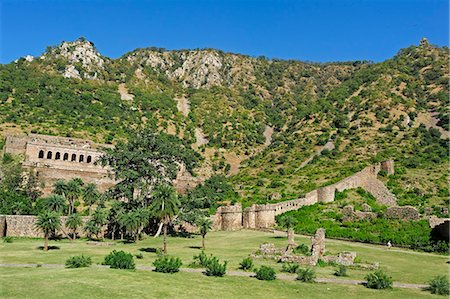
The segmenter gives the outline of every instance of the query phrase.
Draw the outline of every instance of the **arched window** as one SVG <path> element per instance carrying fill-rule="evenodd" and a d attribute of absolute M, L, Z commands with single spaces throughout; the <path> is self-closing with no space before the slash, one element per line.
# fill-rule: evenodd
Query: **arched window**
<path fill-rule="evenodd" d="M 76 161 L 76 154 L 72 154 L 71 159 L 71 161 Z"/>
<path fill-rule="evenodd" d="M 44 157 L 44 151 L 42 150 L 40 150 L 38 156 L 38 158 L 43 159 Z"/>
<path fill-rule="evenodd" d="M 60 152 L 56 152 L 55 156 L 55 160 L 60 160 L 61 157 Z"/>
<path fill-rule="evenodd" d="M 80 155 L 79 158 L 79 162 L 84 162 L 84 155 Z"/>
<path fill-rule="evenodd" d="M 63 158 L 64 161 L 67 161 L 68 159 L 68 153 L 64 153 Z"/>
<path fill-rule="evenodd" d="M 50 150 L 47 154 L 47 159 L 52 159 L 52 153 Z"/>
<path fill-rule="evenodd" d="M 87 157 L 87 161 L 85 162 L 90 163 L 92 162 L 92 158 L 89 154 Z"/>

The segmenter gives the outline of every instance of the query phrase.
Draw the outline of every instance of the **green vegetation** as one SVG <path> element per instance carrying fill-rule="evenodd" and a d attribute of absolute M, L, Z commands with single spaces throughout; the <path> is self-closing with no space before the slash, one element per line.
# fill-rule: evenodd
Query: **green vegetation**
<path fill-rule="evenodd" d="M 276 274 L 274 269 L 268 266 L 263 265 L 258 269 L 256 271 L 256 278 L 259 280 L 265 280 L 269 281 L 277 279 L 276 278 Z"/>
<path fill-rule="evenodd" d="M 315 271 L 313 269 L 309 268 L 301 268 L 297 270 L 297 280 L 304 282 L 311 283 L 315 281 L 316 275 Z"/>
<path fill-rule="evenodd" d="M 48 242 L 50 235 L 55 233 L 55 231 L 59 229 L 61 226 L 60 218 L 58 214 L 52 211 L 48 211 L 46 212 L 41 213 L 43 214 L 39 214 L 37 220 L 35 224 L 36 228 L 42 231 L 44 235 L 44 245 L 43 247 L 44 251 L 48 251 Z"/>
<path fill-rule="evenodd" d="M 249 257 L 247 257 L 243 259 L 239 264 L 240 265 L 239 269 L 246 271 L 252 270 L 252 269 L 254 266 L 253 260 Z"/>
<path fill-rule="evenodd" d="M 348 276 L 347 273 L 347 266 L 343 265 L 338 265 L 338 267 L 335 272 L 334 275 L 340 277 L 344 277 Z"/>
<path fill-rule="evenodd" d="M 108 265 L 113 269 L 135 269 L 135 264 L 133 260 L 133 254 L 122 251 L 118 251 L 114 250 L 108 254 L 104 259 L 103 265 Z"/>
<path fill-rule="evenodd" d="M 282 264 L 282 270 L 283 272 L 292 273 L 297 273 L 297 272 L 299 269 L 300 265 L 297 263 L 290 263 L 286 262 Z"/>
<path fill-rule="evenodd" d="M 162 256 L 158 258 L 152 263 L 154 264 L 156 273 L 157 272 L 168 273 L 174 273 L 179 272 L 179 268 L 181 267 L 182 263 L 182 261 L 178 258 L 176 257 Z"/>
<path fill-rule="evenodd" d="M 66 268 L 76 268 L 89 267 L 92 263 L 91 257 L 87 256 L 84 256 L 82 253 L 82 255 L 70 257 L 70 258 L 66 260 L 65 265 Z"/>
<path fill-rule="evenodd" d="M 212 256 L 207 260 L 206 264 L 205 275 L 210 276 L 222 277 L 226 274 L 227 262 L 228 261 L 226 261 L 221 264 L 218 258 L 213 256 Z"/>
<path fill-rule="evenodd" d="M 425 289 L 431 292 L 432 294 L 445 295 L 449 295 L 450 293 L 450 284 L 447 276 L 441 275 L 443 276 L 437 276 L 430 281 L 429 286 Z"/>
<path fill-rule="evenodd" d="M 393 282 L 392 277 L 388 276 L 385 272 L 381 270 L 378 270 L 368 274 L 365 278 L 367 281 L 366 286 L 367 288 L 378 289 L 383 289 L 392 288 L 392 286 Z"/>

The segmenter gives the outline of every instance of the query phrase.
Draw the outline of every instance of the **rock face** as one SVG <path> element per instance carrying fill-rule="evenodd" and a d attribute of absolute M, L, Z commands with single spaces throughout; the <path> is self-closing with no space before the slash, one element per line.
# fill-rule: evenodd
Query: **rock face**
<path fill-rule="evenodd" d="M 63 75 L 67 78 L 77 78 L 94 79 L 98 77 L 99 72 L 104 71 L 105 58 L 97 51 L 92 43 L 84 40 L 85 39 L 79 39 L 73 42 L 64 42 L 57 47 L 53 48 L 42 56 L 41 59 L 47 60 L 51 58 L 62 59 L 67 62 L 66 68 Z"/>

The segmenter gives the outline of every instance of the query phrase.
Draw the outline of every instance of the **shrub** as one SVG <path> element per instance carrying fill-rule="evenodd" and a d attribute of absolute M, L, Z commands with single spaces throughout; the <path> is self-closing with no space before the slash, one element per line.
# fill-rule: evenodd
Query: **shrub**
<path fill-rule="evenodd" d="M 6 243 L 12 243 L 13 242 L 13 238 L 10 236 L 6 236 L 3 238 L 3 242 Z"/>
<path fill-rule="evenodd" d="M 123 251 L 118 251 L 114 250 L 106 256 L 103 263 L 105 265 L 110 265 L 110 268 L 117 269 L 135 269 L 135 265 L 133 260 L 133 256 L 131 253 L 127 253 Z"/>
<path fill-rule="evenodd" d="M 73 256 L 66 260 L 65 265 L 66 268 L 74 268 L 89 267 L 92 263 L 91 257 L 89 256 L 80 255 L 78 256 Z"/>
<path fill-rule="evenodd" d="M 214 276 L 221 277 L 225 275 L 226 271 L 227 262 L 226 261 L 222 264 L 220 264 L 219 259 L 216 257 L 213 257 L 209 258 L 207 263 L 206 268 L 205 274 L 208 276 Z"/>
<path fill-rule="evenodd" d="M 283 272 L 292 273 L 296 273 L 299 268 L 299 264 L 295 263 L 283 263 L 282 266 L 282 270 Z"/>
<path fill-rule="evenodd" d="M 365 278 L 367 281 L 366 287 L 368 288 L 377 289 L 381 289 L 392 288 L 392 286 L 393 282 L 391 277 L 381 270 L 376 271 L 368 274 Z"/>
<path fill-rule="evenodd" d="M 268 266 L 264 266 L 263 264 L 256 272 L 256 278 L 259 280 L 268 280 L 268 281 L 277 279 L 276 278 L 276 274 L 274 269 Z"/>
<path fill-rule="evenodd" d="M 450 293 L 450 284 L 448 280 L 448 277 L 443 275 L 444 276 L 437 276 L 434 278 L 429 282 L 429 286 L 425 288 L 425 289 L 429 291 L 433 294 L 444 295 L 449 295 Z"/>
<path fill-rule="evenodd" d="M 336 276 L 343 277 L 348 276 L 347 273 L 347 267 L 344 265 L 339 265 L 334 274 Z"/>
<path fill-rule="evenodd" d="M 310 254 L 310 250 L 308 246 L 305 244 L 301 244 L 299 245 L 295 248 L 293 249 L 293 253 L 299 254 L 299 253 L 304 255 L 308 255 Z"/>
<path fill-rule="evenodd" d="M 153 262 L 154 267 L 155 265 L 155 270 L 156 272 L 169 273 L 174 273 L 179 272 L 179 268 L 181 267 L 182 263 L 182 262 L 179 258 L 175 257 L 162 256 L 164 257 L 160 257 Z"/>
<path fill-rule="evenodd" d="M 253 267 L 253 260 L 249 257 L 245 258 L 240 262 L 240 269 L 247 271 L 252 269 Z"/>
<path fill-rule="evenodd" d="M 297 280 L 310 283 L 314 282 L 315 276 L 316 278 L 314 269 L 308 268 L 301 268 L 297 271 L 298 277 L 297 275 Z"/>
<path fill-rule="evenodd" d="M 199 255 L 193 257 L 194 261 L 191 265 L 195 266 L 206 267 L 209 261 L 209 259 L 206 254 L 205 254 L 203 250 Z"/>

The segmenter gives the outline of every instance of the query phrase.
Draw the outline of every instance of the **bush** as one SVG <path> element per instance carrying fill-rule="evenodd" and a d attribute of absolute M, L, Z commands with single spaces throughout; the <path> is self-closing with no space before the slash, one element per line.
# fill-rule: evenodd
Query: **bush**
<path fill-rule="evenodd" d="M 226 271 L 227 262 L 226 261 L 222 264 L 220 264 L 219 259 L 216 257 L 212 257 L 208 259 L 208 260 L 205 273 L 208 276 L 214 276 L 221 277 L 225 275 Z"/>
<path fill-rule="evenodd" d="M 293 253 L 300 254 L 298 253 L 305 255 L 310 255 L 310 251 L 309 247 L 305 244 L 301 244 L 299 245 L 295 248 L 293 249 Z"/>
<path fill-rule="evenodd" d="M 205 254 L 203 250 L 199 255 L 193 257 L 194 261 L 191 265 L 196 266 L 202 267 L 206 267 L 208 265 L 209 259 L 206 254 Z"/>
<path fill-rule="evenodd" d="M 155 265 L 155 270 L 156 272 L 169 273 L 174 273 L 179 272 L 179 268 L 181 267 L 182 263 L 182 262 L 179 258 L 175 257 L 162 256 L 164 257 L 160 257 L 153 262 L 154 267 Z"/>
<path fill-rule="evenodd" d="M 313 269 L 309 268 L 301 268 L 297 271 L 298 277 L 297 275 L 297 280 L 310 283 L 314 282 L 315 276 L 316 278 L 315 272 Z"/>
<path fill-rule="evenodd" d="M 12 243 L 13 242 L 13 238 L 10 236 L 6 236 L 3 238 L 3 242 L 6 243 Z"/>
<path fill-rule="evenodd" d="M 276 274 L 274 269 L 268 266 L 264 266 L 263 264 L 256 272 L 256 278 L 259 280 L 268 280 L 268 281 L 277 279 L 276 278 Z"/>
<path fill-rule="evenodd" d="M 295 263 L 283 263 L 282 266 L 282 270 L 283 272 L 292 273 L 296 273 L 299 268 L 299 264 Z"/>
<path fill-rule="evenodd" d="M 368 274 L 365 278 L 367 281 L 366 287 L 368 288 L 377 289 L 381 289 L 392 288 L 393 280 L 392 282 L 392 277 L 388 276 L 386 273 L 381 270 L 376 271 Z"/>
<path fill-rule="evenodd" d="M 425 289 L 429 291 L 433 294 L 444 295 L 449 295 L 450 293 L 450 284 L 448 280 L 448 277 L 443 275 L 444 276 L 437 276 L 434 278 L 429 282 L 429 286 L 425 288 Z"/>
<path fill-rule="evenodd" d="M 110 265 L 110 268 L 117 269 L 135 269 L 135 265 L 133 260 L 133 256 L 131 253 L 127 253 L 123 251 L 119 251 L 113 250 L 112 252 L 105 257 L 103 264 L 106 265 Z"/>
<path fill-rule="evenodd" d="M 252 269 L 253 267 L 253 260 L 249 257 L 245 258 L 240 262 L 240 269 L 247 271 Z"/>
<path fill-rule="evenodd" d="M 65 265 L 66 268 L 74 268 L 89 267 L 92 263 L 91 257 L 89 256 L 80 255 L 78 256 L 73 256 L 66 260 Z"/>
<path fill-rule="evenodd" d="M 336 276 L 343 277 L 348 276 L 347 273 L 347 267 L 344 265 L 339 265 L 337 269 L 334 274 Z"/>

